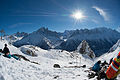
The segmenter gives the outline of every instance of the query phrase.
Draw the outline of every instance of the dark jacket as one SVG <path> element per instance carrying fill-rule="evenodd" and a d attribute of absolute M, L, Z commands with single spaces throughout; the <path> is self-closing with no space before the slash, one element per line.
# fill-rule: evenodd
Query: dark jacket
<path fill-rule="evenodd" d="M 5 46 L 2 52 L 3 53 L 6 55 L 8 53 L 10 53 L 9 49 L 6 47 Z"/>
<path fill-rule="evenodd" d="M 97 61 L 97 64 L 96 62 L 92 68 L 93 71 L 98 72 L 99 72 L 101 68 L 99 63 Z"/>

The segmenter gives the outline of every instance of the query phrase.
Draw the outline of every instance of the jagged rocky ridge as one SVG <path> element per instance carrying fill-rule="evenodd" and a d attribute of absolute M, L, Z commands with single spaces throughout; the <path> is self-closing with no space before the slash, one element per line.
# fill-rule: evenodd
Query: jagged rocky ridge
<path fill-rule="evenodd" d="M 119 39 L 116 44 L 112 46 L 108 52 L 109 53 L 114 51 L 118 48 L 120 48 L 120 39 Z"/>
<path fill-rule="evenodd" d="M 95 54 L 94 53 L 91 49 L 88 44 L 84 39 L 78 47 L 77 46 L 77 51 L 81 54 L 88 56 L 90 58 L 94 59 L 95 58 Z"/>
<path fill-rule="evenodd" d="M 76 50 L 77 46 L 78 47 L 82 40 L 86 40 L 89 44 L 92 50 L 95 52 L 96 56 L 99 56 L 108 51 L 117 41 L 120 37 L 120 33 L 114 30 L 102 27 L 103 28 L 97 28 L 89 30 L 90 29 L 84 29 L 71 31 L 67 31 L 67 33 L 66 35 L 70 36 L 68 38 L 67 36 L 67 41 L 65 41 L 58 46 L 58 48 L 63 49 L 70 51 L 72 51 Z M 72 35 L 67 35 L 70 34 Z"/>
<path fill-rule="evenodd" d="M 14 43 L 15 46 L 19 47 L 23 45 L 33 45 L 38 46 L 44 49 L 48 49 L 53 48 L 56 46 L 60 45 L 60 44 L 63 40 L 60 39 L 60 34 L 56 32 L 51 31 L 46 28 L 40 28 L 39 30 L 35 31 L 27 36 L 26 36 L 21 40 Z"/>
<path fill-rule="evenodd" d="M 28 35 L 28 33 L 22 32 L 19 32 L 15 33 L 11 35 L 7 36 L 7 41 L 8 39 L 14 41 L 19 40 Z"/>
<path fill-rule="evenodd" d="M 113 45 L 114 44 L 116 43 L 119 38 L 120 40 L 120 33 L 115 30 L 114 30 L 107 28 L 101 27 L 103 28 L 97 28 L 89 30 L 90 29 L 84 29 L 67 31 L 67 29 L 64 33 L 60 33 L 53 31 L 51 31 L 46 28 L 41 28 L 38 30 L 33 32 L 26 36 L 22 39 L 12 44 L 18 47 L 22 46 L 23 45 L 33 45 L 38 46 L 44 49 L 50 49 L 52 48 L 65 50 L 69 51 L 73 51 L 77 50 L 77 48 L 81 42 L 81 41 L 86 40 L 89 44 L 91 48 L 95 53 L 96 56 L 99 56 L 108 51 Z"/>

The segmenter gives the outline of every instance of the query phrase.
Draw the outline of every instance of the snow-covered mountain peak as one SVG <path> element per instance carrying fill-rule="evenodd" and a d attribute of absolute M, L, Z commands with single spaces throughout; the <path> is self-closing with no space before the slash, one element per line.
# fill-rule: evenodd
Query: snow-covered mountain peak
<path fill-rule="evenodd" d="M 82 40 L 86 40 L 89 44 L 92 50 L 95 52 L 96 56 L 99 56 L 104 53 L 108 51 L 113 44 L 115 44 L 118 39 L 120 39 L 120 33 L 114 30 L 107 28 L 104 27 L 92 29 L 82 29 L 78 30 L 80 29 L 74 30 L 67 30 L 63 33 L 59 33 L 55 31 L 48 30 L 48 28 L 43 27 L 38 30 L 31 33 L 27 36 L 26 36 L 21 40 L 18 41 L 13 44 L 18 47 L 25 45 L 33 45 L 38 46 L 44 49 L 48 49 L 52 48 L 65 50 L 69 51 L 73 51 L 77 50 L 77 48 L 81 42 Z"/>
<path fill-rule="evenodd" d="M 111 33 L 109 34 L 114 33 L 120 33 L 118 32 L 117 31 L 110 28 L 102 27 L 97 28 L 91 29 L 92 32 L 101 33 Z"/>
<path fill-rule="evenodd" d="M 28 35 L 28 33 L 22 32 L 18 32 L 12 35 L 15 35 L 13 36 L 19 37 L 23 37 Z"/>
<path fill-rule="evenodd" d="M 48 49 L 53 48 L 61 43 L 61 41 L 64 41 L 60 39 L 60 37 L 59 33 L 56 33 L 58 32 L 48 30 L 48 28 L 45 28 L 43 27 L 39 29 L 38 30 L 31 33 L 27 36 L 26 36 L 21 40 L 18 41 L 13 44 L 18 47 L 25 45 L 33 45 L 41 47 L 43 49 Z"/>
<path fill-rule="evenodd" d="M 35 32 L 48 32 L 49 31 L 48 28 L 42 27 Z"/>
<path fill-rule="evenodd" d="M 98 27 L 100 28 L 95 28 L 92 30 L 104 31 L 108 30 L 109 29 L 110 31 L 110 28 L 102 27 Z"/>
<path fill-rule="evenodd" d="M 118 48 L 120 48 L 120 38 L 114 46 L 113 44 L 113 48 L 112 46 L 108 52 L 109 52 L 109 53 L 114 51 Z"/>
<path fill-rule="evenodd" d="M 86 55 L 93 59 L 95 58 L 95 54 L 94 53 L 91 49 L 88 44 L 84 39 L 77 48 L 77 51 L 82 54 Z"/>
<path fill-rule="evenodd" d="M 85 72 L 85 70 L 92 66 L 93 61 L 89 59 L 86 59 L 80 55 L 80 60 L 76 61 L 76 59 L 70 52 L 59 50 L 53 50 L 55 49 L 49 50 L 44 50 L 40 48 L 33 46 L 26 45 L 24 46 L 26 49 L 37 50 L 36 53 L 39 55 L 35 57 L 34 57 L 24 54 L 19 50 L 22 48 L 16 48 L 12 46 L 8 45 L 9 50 L 10 48 L 11 53 L 16 53 L 22 55 L 31 61 L 26 61 L 22 59 L 20 61 L 13 59 L 15 58 L 10 58 L 10 59 L 5 57 L 1 55 L 0 56 L 0 80 L 33 80 L 52 80 L 56 79 L 67 80 L 74 80 L 72 79 L 79 80 L 88 80 L 89 78 L 87 77 L 88 73 L 89 72 Z M 59 64 L 60 66 L 60 68 L 56 69 L 52 66 L 55 64 Z M 4 42 L 0 42 L 0 48 L 3 48 Z M 40 65 L 34 63 L 32 62 L 36 62 L 40 64 Z M 82 68 L 83 65 L 86 65 L 86 67 Z M 77 68 L 74 66 L 77 66 L 81 68 Z M 58 76 L 57 77 L 57 78 L 54 77 Z M 7 43 L 6 41 L 5 43 Z M 73 54 L 75 54 L 74 52 Z M 89 64 L 90 63 L 92 64 Z"/>
<path fill-rule="evenodd" d="M 36 34 L 46 37 L 54 37 L 52 36 L 59 38 L 59 33 L 55 32 L 57 31 L 52 31 L 47 28 L 43 27 L 41 28 L 36 31 L 30 34 L 32 34 L 36 35 Z"/>
<path fill-rule="evenodd" d="M 4 40 L 5 38 L 11 45 L 14 41 L 15 42 L 22 39 L 24 37 L 28 35 L 28 33 L 22 32 L 18 32 L 13 34 L 12 35 L 4 36 Z"/>

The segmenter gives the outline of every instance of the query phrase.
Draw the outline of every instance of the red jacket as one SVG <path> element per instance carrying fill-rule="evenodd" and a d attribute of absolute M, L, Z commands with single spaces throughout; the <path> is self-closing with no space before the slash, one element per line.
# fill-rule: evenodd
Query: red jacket
<path fill-rule="evenodd" d="M 117 72 L 120 66 L 120 51 L 119 54 L 118 53 L 117 58 L 114 58 L 114 59 L 110 65 L 109 66 L 106 72 L 106 75 L 108 79 L 113 79 Z"/>

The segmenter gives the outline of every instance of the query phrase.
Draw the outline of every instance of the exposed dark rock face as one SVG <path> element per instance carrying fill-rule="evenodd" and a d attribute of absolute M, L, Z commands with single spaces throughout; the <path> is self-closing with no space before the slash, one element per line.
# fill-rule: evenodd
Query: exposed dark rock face
<path fill-rule="evenodd" d="M 54 66 L 52 67 L 56 68 L 60 68 L 60 65 L 58 64 L 54 64 Z"/>
<path fill-rule="evenodd" d="M 78 47 L 77 46 L 77 51 L 81 54 L 86 55 L 92 59 L 96 58 L 95 57 L 95 54 L 94 53 L 91 49 L 88 44 L 84 39 Z"/>

